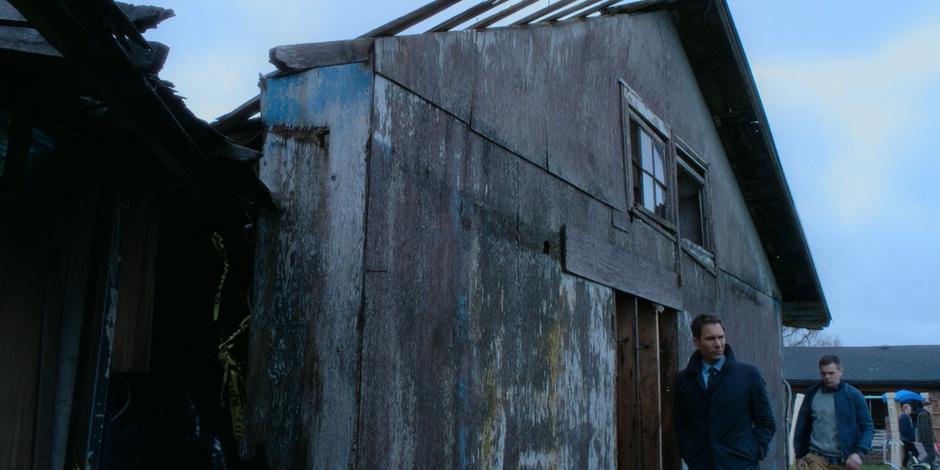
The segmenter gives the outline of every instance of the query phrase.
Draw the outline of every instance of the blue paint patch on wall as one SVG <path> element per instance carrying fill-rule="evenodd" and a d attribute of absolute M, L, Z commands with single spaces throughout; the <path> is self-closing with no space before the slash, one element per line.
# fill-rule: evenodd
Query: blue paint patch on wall
<path fill-rule="evenodd" d="M 340 112 L 345 108 L 353 109 L 364 100 L 371 104 L 373 74 L 370 66 L 364 63 L 355 63 L 314 69 L 301 73 L 268 79 L 262 101 L 262 118 L 267 125 L 283 125 L 294 128 L 327 126 L 326 122 L 318 122 L 317 116 L 324 116 L 330 114 L 323 112 L 330 107 L 338 107 Z"/>

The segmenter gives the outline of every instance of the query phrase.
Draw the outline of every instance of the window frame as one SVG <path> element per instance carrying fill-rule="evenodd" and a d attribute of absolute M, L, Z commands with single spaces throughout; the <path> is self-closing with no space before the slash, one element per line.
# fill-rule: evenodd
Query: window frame
<path fill-rule="evenodd" d="M 703 159 L 686 142 L 674 135 L 675 148 L 676 176 L 678 182 L 678 171 L 684 171 L 701 185 L 699 192 L 699 213 L 701 225 L 703 244 L 699 244 L 681 235 L 681 223 L 677 216 L 678 238 L 683 250 L 695 260 L 711 271 L 715 266 L 715 239 L 713 229 L 713 224 L 710 188 L 708 181 L 709 164 Z M 678 207 L 678 189 L 677 187 L 676 198 Z"/>
<path fill-rule="evenodd" d="M 675 199 L 676 181 L 674 136 L 669 126 L 653 112 L 622 78 L 619 82 L 621 93 L 621 127 L 623 138 L 623 146 L 626 158 L 624 162 L 625 184 L 628 211 L 634 216 L 643 219 L 672 239 L 678 240 L 677 214 Z M 666 185 L 665 206 L 666 218 L 645 207 L 642 201 L 638 201 L 634 194 L 634 158 L 632 132 L 634 123 L 663 145 L 663 171 Z M 642 157 L 639 158 L 641 178 L 644 172 L 642 168 Z"/>

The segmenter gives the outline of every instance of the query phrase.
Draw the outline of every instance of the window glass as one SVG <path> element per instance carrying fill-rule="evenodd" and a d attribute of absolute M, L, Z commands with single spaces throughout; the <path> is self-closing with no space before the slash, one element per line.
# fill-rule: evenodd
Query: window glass
<path fill-rule="evenodd" d="M 662 144 L 657 143 L 657 144 L 653 146 L 654 174 L 655 178 L 661 183 L 665 183 L 666 179 L 665 177 L 664 160 L 664 150 Z"/>
<path fill-rule="evenodd" d="M 655 184 L 653 178 L 648 174 L 644 172 L 642 185 L 643 187 L 643 196 L 642 205 L 647 209 L 651 211 L 656 211 L 655 194 L 654 190 Z"/>
<path fill-rule="evenodd" d="M 667 216 L 666 211 L 666 190 L 664 186 L 659 183 L 655 184 L 656 194 L 656 201 L 655 210 L 656 214 L 664 218 L 668 217 Z"/>

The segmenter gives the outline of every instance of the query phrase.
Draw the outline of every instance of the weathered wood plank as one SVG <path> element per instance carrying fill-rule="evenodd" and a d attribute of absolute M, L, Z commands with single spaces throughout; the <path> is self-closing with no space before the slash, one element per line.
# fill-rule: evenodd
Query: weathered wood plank
<path fill-rule="evenodd" d="M 474 130 L 576 186 L 609 206 L 624 210 L 623 153 L 619 127 L 620 106 L 616 83 L 627 57 L 618 55 L 612 58 L 602 51 L 629 45 L 632 39 L 622 37 L 628 27 L 619 26 L 620 19 L 604 18 L 594 21 L 551 28 L 508 28 L 490 31 L 460 32 L 454 34 L 407 36 L 384 39 L 376 43 L 376 70 L 469 123 Z"/>
<path fill-rule="evenodd" d="M 134 5 L 121 2 L 115 2 L 119 9 L 124 13 L 139 32 L 143 32 L 149 29 L 155 28 L 165 20 L 174 17 L 175 14 L 173 10 L 160 7 L 145 5 Z"/>
<path fill-rule="evenodd" d="M 517 220 L 522 207 L 516 199 L 547 200 L 556 186 L 537 185 L 536 172 L 563 185 L 561 181 L 474 133 L 462 122 L 382 77 L 377 80 L 370 174 L 365 321 L 363 336 L 362 429 L 390 429 L 395 431 L 360 435 L 360 468 L 585 466 L 613 466 L 613 354 L 610 324 L 614 298 L 610 289 L 561 272 L 556 254 L 543 252 L 542 239 L 533 245 Z M 541 207 L 542 218 L 530 213 L 527 223 L 547 228 L 573 210 L 557 200 Z M 519 193 L 546 193 L 545 198 Z M 533 173 L 524 179 L 520 171 Z"/>
<path fill-rule="evenodd" d="M 588 9 L 587 9 L 573 17 L 570 20 L 582 19 L 594 13 L 599 12 L 607 9 L 613 5 L 625 1 L 623 0 L 607 0 L 602 3 Z"/>
<path fill-rule="evenodd" d="M 429 29 L 427 32 L 431 33 L 448 31 L 474 17 L 482 14 L 504 3 L 509 0 L 484 0 L 456 15 Z"/>
<path fill-rule="evenodd" d="M 373 38 L 361 38 L 360 39 L 295 45 L 280 46 L 272 48 L 269 54 L 270 62 L 282 71 L 301 71 L 313 68 L 369 61 L 372 55 Z"/>
<path fill-rule="evenodd" d="M 61 227 L 51 231 L 58 237 L 53 243 L 62 248 L 56 271 L 51 273 L 43 315 L 42 355 L 39 366 L 38 397 L 34 451 L 34 468 L 64 468 L 66 459 L 67 445 L 74 400 L 74 394 L 89 282 L 93 270 L 91 265 L 101 166 L 82 161 L 74 171 L 80 176 L 74 180 L 80 182 L 80 188 L 65 196 L 62 205 L 66 214 Z"/>
<path fill-rule="evenodd" d="M 460 1 L 461 0 L 435 0 L 405 15 L 360 36 L 362 38 L 372 37 L 393 36 L 444 10 Z"/>
<path fill-rule="evenodd" d="M 115 326 L 112 356 L 112 371 L 145 373 L 149 371 L 155 284 L 156 278 L 156 261 L 158 246 L 159 215 L 154 196 L 139 196 L 129 201 L 121 241 L 121 259 L 122 263 L 120 278 L 121 289 Z"/>
<path fill-rule="evenodd" d="M 577 0 L 560 0 L 543 8 L 512 23 L 513 26 L 517 26 L 526 25 L 538 19 L 570 4 Z"/>
<path fill-rule="evenodd" d="M 602 0 L 583 0 L 583 1 L 552 15 L 538 21 L 538 23 L 548 23 L 556 21 L 596 3 Z"/>
<path fill-rule="evenodd" d="M 240 125 L 245 121 L 259 113 L 261 106 L 261 95 L 257 95 L 243 103 L 230 112 L 216 118 L 211 125 L 219 132 L 225 134 L 234 128 Z"/>
<path fill-rule="evenodd" d="M 7 49 L 34 54 L 39 54 L 52 57 L 61 57 L 61 54 L 45 40 L 39 32 L 32 28 L 26 27 L 0 26 L 0 48 Z"/>
<path fill-rule="evenodd" d="M 660 382 L 660 416 L 662 469 L 680 469 L 681 462 L 678 453 L 678 446 L 674 423 L 674 412 L 673 408 L 674 398 L 673 388 L 677 372 L 679 368 L 679 356 L 677 334 L 677 312 L 667 309 L 657 315 L 658 319 Z"/>
<path fill-rule="evenodd" d="M 0 20 L 11 22 L 20 22 L 25 23 L 27 22 L 25 18 L 6 0 L 0 0 Z"/>
<path fill-rule="evenodd" d="M 636 325 L 637 317 L 637 300 L 635 296 L 619 293 L 615 296 L 617 308 L 615 325 L 616 331 L 617 370 L 616 401 L 617 425 L 617 457 L 618 469 L 641 468 L 639 460 L 640 454 L 637 444 L 640 436 L 639 427 L 640 414 L 637 384 L 639 371 Z"/>
<path fill-rule="evenodd" d="M 640 404 L 639 409 L 639 431 L 638 438 L 639 444 L 640 464 L 638 468 L 654 470 L 662 470 L 661 453 L 662 449 L 661 430 L 660 361 L 660 350 L 656 307 L 650 302 L 638 298 L 637 303 L 637 341 L 634 345 L 636 349 L 637 361 L 639 366 L 637 387 Z"/>
<path fill-rule="evenodd" d="M 637 1 L 633 1 L 626 4 L 610 10 L 610 14 L 625 14 L 640 13 L 656 11 L 679 6 L 684 3 L 690 3 L 690 0 L 641 0 Z"/>
<path fill-rule="evenodd" d="M 361 63 L 327 67 L 270 79 L 265 85 L 261 111 L 268 129 L 259 174 L 281 206 L 280 213 L 266 212 L 259 222 L 247 381 L 246 432 L 242 449 L 251 458 L 260 447 L 272 468 L 354 468 L 360 370 L 359 329 L 362 301 L 366 171 L 373 78 L 371 69 Z"/>
<path fill-rule="evenodd" d="M 104 437 L 109 386 L 114 322 L 116 318 L 119 286 L 120 254 L 120 241 L 124 203 L 121 197 L 112 190 L 102 195 L 103 213 L 96 228 L 95 241 L 97 256 L 93 263 L 87 322 L 84 326 L 73 398 L 74 407 L 69 427 L 67 452 L 65 458 L 66 462 L 80 462 L 83 467 L 97 467 L 103 462 L 102 445 Z"/>
<path fill-rule="evenodd" d="M 765 462 L 783 461 L 786 442 L 785 437 L 781 431 L 786 429 L 784 409 L 785 393 L 782 379 L 783 361 L 779 305 L 775 299 L 722 271 L 718 275 L 718 313 L 725 328 L 727 343 L 733 347 L 737 359 L 754 365 L 760 370 L 765 382 L 776 421 L 777 433 L 769 448 Z"/>
<path fill-rule="evenodd" d="M 38 172 L 18 172 L 16 184 L 0 185 L 0 213 L 2 217 L 0 233 L 0 369 L 4 372 L 0 380 L 0 467 L 13 469 L 48 468 L 36 467 L 33 453 L 36 436 L 36 415 L 40 399 L 48 399 L 49 395 L 39 386 L 45 306 L 50 296 L 50 267 L 56 266 L 55 245 L 61 201 L 53 196 L 58 186 L 50 183 L 48 176 L 42 169 L 47 169 L 49 165 L 37 165 Z M 0 182 L 5 183 L 13 176 L 4 172 Z M 23 151 L 28 152 L 30 142 L 26 139 Z"/>
<path fill-rule="evenodd" d="M 478 22 L 471 25 L 466 29 L 480 29 L 485 28 L 505 18 L 506 18 L 530 5 L 531 5 L 541 0 L 522 0 L 517 3 L 488 17 L 483 19 Z"/>
<path fill-rule="evenodd" d="M 681 292 L 677 274 L 643 258 L 636 254 L 617 247 L 579 228 L 569 225 L 565 226 L 564 252 L 565 270 L 591 280 L 660 304 L 672 308 L 681 309 L 682 304 Z"/>

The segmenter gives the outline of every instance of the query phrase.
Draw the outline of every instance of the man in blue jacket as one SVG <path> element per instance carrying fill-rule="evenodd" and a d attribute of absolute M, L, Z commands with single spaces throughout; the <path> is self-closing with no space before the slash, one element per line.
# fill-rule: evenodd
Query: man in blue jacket
<path fill-rule="evenodd" d="M 690 470 L 743 470 L 756 469 L 759 461 L 767 455 L 769 444 L 776 430 L 775 421 L 764 381 L 755 366 L 736 361 L 730 346 L 726 344 L 724 328 L 719 318 L 709 315 L 699 315 L 691 323 L 693 340 L 697 350 L 690 359 L 686 368 L 678 374 L 676 379 L 674 416 L 680 455 Z"/>
<path fill-rule="evenodd" d="M 912 457 L 916 457 L 919 454 L 915 444 L 916 439 L 914 423 L 911 416 L 912 410 L 910 403 L 904 403 L 902 406 L 902 414 L 898 417 L 900 434 L 904 455 L 902 461 L 902 468 L 907 468 Z"/>
<path fill-rule="evenodd" d="M 819 359 L 819 367 L 821 382 L 807 390 L 797 421 L 794 437 L 794 448 L 798 470 L 816 470 L 843 469 L 856 470 L 861 467 L 862 457 L 870 451 L 873 434 L 873 426 L 869 410 L 861 391 L 841 381 L 843 371 L 840 359 L 836 356 L 828 355 Z"/>

